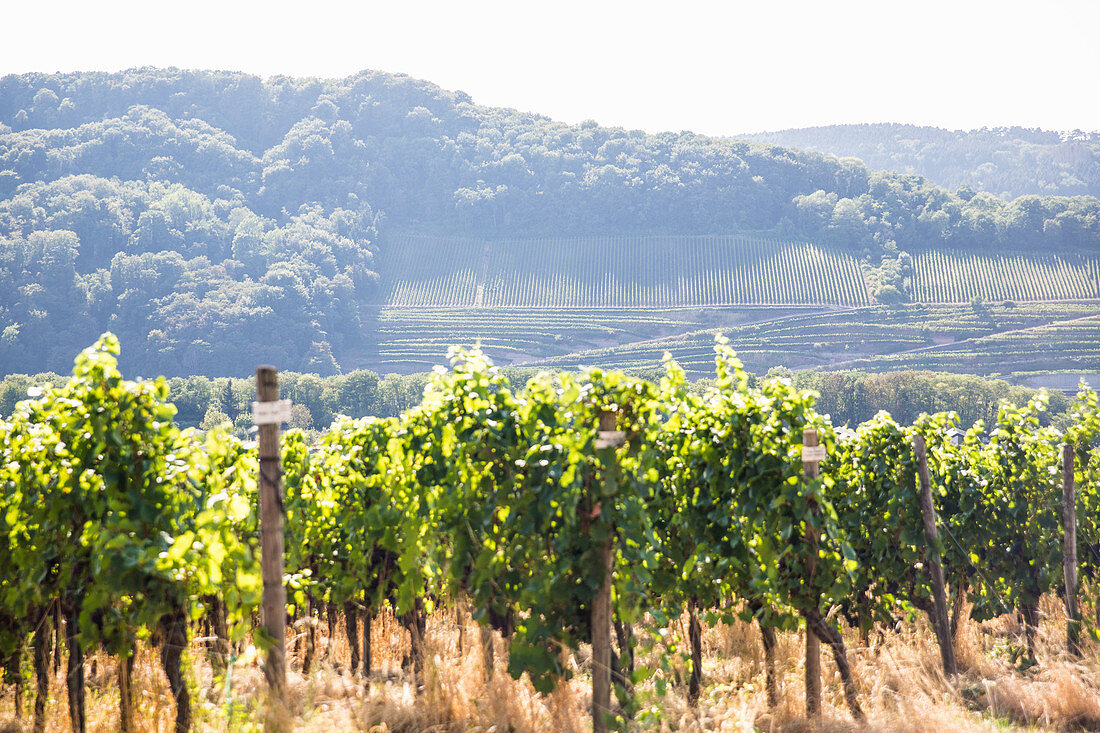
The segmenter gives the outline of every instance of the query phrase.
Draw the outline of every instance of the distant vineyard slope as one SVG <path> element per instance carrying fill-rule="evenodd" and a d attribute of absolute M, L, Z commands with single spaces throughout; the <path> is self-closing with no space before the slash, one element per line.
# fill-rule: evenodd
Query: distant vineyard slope
<path fill-rule="evenodd" d="M 562 238 L 510 238 L 494 239 L 401 235 L 391 238 L 383 265 L 382 305 L 407 308 L 467 307 L 490 308 L 629 308 L 652 309 L 730 306 L 796 306 L 859 307 L 873 304 L 868 269 L 842 248 L 749 235 L 703 236 L 605 236 Z M 1063 301 L 1100 300 L 1100 255 L 1074 251 L 1061 253 L 985 252 L 978 249 L 958 252 L 923 251 L 912 257 L 903 274 L 908 300 L 929 303 L 967 303 L 977 297 L 985 301 Z"/>
<path fill-rule="evenodd" d="M 995 254 L 929 251 L 917 255 L 913 268 L 913 299 L 922 302 L 967 302 L 977 297 L 986 300 L 1041 301 L 1095 299 L 1100 298 L 1100 256 L 1080 254 Z"/>
<path fill-rule="evenodd" d="M 518 308 L 666 308 L 733 305 L 744 306 L 795 306 L 818 305 L 853 307 L 871 302 L 858 262 L 850 253 L 813 244 L 752 236 L 613 236 L 479 240 L 448 237 L 400 236 L 386 250 L 394 254 L 384 262 L 386 305 L 408 307 L 476 306 Z"/>
<path fill-rule="evenodd" d="M 762 374 L 773 367 L 828 369 L 857 367 L 873 371 L 918 367 L 984 374 L 1026 375 L 1100 369 L 1100 335 L 1092 318 L 1100 313 L 1100 253 L 1080 249 L 1029 253 L 1022 250 L 920 250 L 899 260 L 903 301 L 884 302 L 872 295 L 878 271 L 838 246 L 747 234 L 714 236 L 633 235 L 576 237 L 488 238 L 402 234 L 389 236 L 382 246 L 381 278 L 364 348 L 348 354 L 350 365 L 382 371 L 418 372 L 445 361 L 449 345 L 478 343 L 500 363 L 573 367 L 584 364 L 646 370 L 658 367 L 665 352 L 671 352 L 693 377 L 710 373 L 714 334 L 727 334 L 747 367 Z"/>

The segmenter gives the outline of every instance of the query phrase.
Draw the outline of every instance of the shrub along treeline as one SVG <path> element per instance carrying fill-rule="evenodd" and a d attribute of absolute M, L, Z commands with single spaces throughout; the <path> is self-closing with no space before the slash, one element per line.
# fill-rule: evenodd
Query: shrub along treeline
<path fill-rule="evenodd" d="M 819 413 L 831 415 L 834 424 L 853 427 L 869 420 L 880 410 L 888 411 L 899 423 L 913 424 L 921 414 L 953 411 L 959 414 L 961 426 L 969 426 L 980 420 L 990 427 L 995 423 L 1000 403 L 1026 404 L 1038 390 L 1012 385 L 1003 380 L 941 372 L 919 371 L 903 371 L 884 373 L 869 373 L 857 371 L 822 372 L 800 371 L 792 374 L 792 381 L 798 388 L 813 390 L 819 394 L 816 404 Z M 1062 391 L 1050 392 L 1049 411 L 1043 419 L 1053 419 L 1061 428 L 1071 401 Z"/>
<path fill-rule="evenodd" d="M 908 279 L 913 248 L 1100 248 L 1100 201 L 1092 197 L 1024 196 L 1010 202 L 965 188 L 953 193 L 918 176 L 873 171 L 857 160 L 751 142 L 710 138 L 688 132 L 650 134 L 584 122 L 573 126 L 533 114 L 475 105 L 467 95 L 404 76 L 369 71 L 334 80 L 253 77 L 241 73 L 142 69 L 116 73 L 26 74 L 0 78 L 0 283 L 0 373 L 66 369 L 69 354 L 110 328 L 129 346 L 122 365 L 128 372 L 245 376 L 242 353 L 305 372 L 336 374 L 346 365 L 345 354 L 365 339 L 359 304 L 370 300 L 384 269 L 387 230 L 485 236 L 653 233 L 698 234 L 762 231 L 844 247 L 865 259 L 873 293 L 891 302 L 911 295 Z"/>
<path fill-rule="evenodd" d="M 1025 404 L 1037 391 L 1000 380 L 951 373 L 906 371 L 886 373 L 792 371 L 776 367 L 767 376 L 788 377 L 797 388 L 816 391 L 818 411 L 831 417 L 833 425 L 856 426 L 884 409 L 900 422 L 912 423 L 921 413 L 956 411 L 964 428 L 982 419 L 988 426 L 995 422 L 1000 403 Z M 281 397 L 293 401 L 291 427 L 309 431 L 327 429 L 337 415 L 395 417 L 420 403 L 431 374 L 379 375 L 366 369 L 329 377 L 291 372 L 279 372 Z M 229 422 L 242 435 L 252 426 L 251 403 L 256 397 L 253 378 L 213 378 L 193 376 L 167 378 L 171 401 L 177 408 L 176 422 L 182 427 L 211 428 Z M 11 414 L 16 403 L 40 386 L 63 384 L 69 378 L 50 373 L 33 375 L 11 374 L 0 380 L 0 418 Z M 1060 391 L 1050 393 L 1049 409 L 1043 419 L 1059 425 L 1065 421 L 1070 400 Z M 525 367 L 503 367 L 498 369 L 513 384 L 522 384 L 541 370 Z M 655 382 L 662 370 L 646 370 L 635 375 Z M 711 381 L 703 378 L 693 388 L 702 391 Z M 757 377 L 749 375 L 750 386 L 757 385 Z"/>

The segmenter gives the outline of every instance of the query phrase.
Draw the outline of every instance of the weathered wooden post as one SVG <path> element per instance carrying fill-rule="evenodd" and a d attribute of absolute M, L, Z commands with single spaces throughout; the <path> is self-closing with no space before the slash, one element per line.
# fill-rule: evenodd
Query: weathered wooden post
<path fill-rule="evenodd" d="M 120 707 L 119 730 L 123 733 L 131 733 L 135 730 L 134 721 L 133 673 L 136 650 L 133 644 L 129 644 L 128 655 L 124 658 L 120 656 L 117 669 L 118 681 L 118 687 L 120 695 Z"/>
<path fill-rule="evenodd" d="M 608 527 L 608 535 L 602 545 L 599 556 L 603 574 L 603 581 L 593 602 L 590 619 L 592 654 L 592 701 L 593 733 L 604 733 L 607 729 L 604 716 L 610 713 L 611 671 L 611 590 L 613 578 L 613 529 Z M 616 449 L 625 442 L 625 433 L 617 430 L 617 412 L 602 409 L 599 414 L 599 430 L 595 446 L 597 454 L 605 470 L 602 498 L 598 502 L 599 514 L 593 509 L 593 519 L 607 523 L 610 507 L 618 490 L 618 483 Z M 608 510 L 602 508 L 602 502 L 607 502 Z"/>
<path fill-rule="evenodd" d="M 51 618 L 56 626 L 58 617 L 47 610 L 42 612 L 35 627 L 32 639 L 34 673 L 35 671 L 36 692 L 34 706 L 33 733 L 44 733 L 46 724 L 46 706 L 49 695 L 51 643 L 51 631 L 60 633 L 57 628 L 51 629 Z M 54 604 L 55 610 L 59 605 L 55 600 Z"/>
<path fill-rule="evenodd" d="M 807 622 L 805 636 L 805 678 L 806 714 L 809 719 L 820 716 L 821 706 L 820 640 Z M 805 477 L 816 480 L 820 475 L 820 463 L 825 457 L 825 448 L 818 445 L 818 430 L 806 428 L 803 432 L 803 448 L 801 456 Z M 807 523 L 806 571 L 808 583 L 812 584 L 816 572 L 819 552 L 817 530 Z M 816 507 L 811 507 L 810 511 L 816 511 Z"/>
<path fill-rule="evenodd" d="M 280 424 L 290 420 L 290 400 L 280 400 L 276 368 L 268 366 L 259 366 L 256 372 L 257 401 L 253 403 L 253 420 L 258 429 L 261 566 L 263 585 L 262 605 L 263 625 L 271 643 L 264 669 L 266 680 L 274 697 L 281 699 L 286 679 L 285 639 L 286 607 L 286 591 L 283 580 L 284 570 L 284 511 L 281 479 L 282 475 L 279 439 Z"/>
<path fill-rule="evenodd" d="M 1073 445 L 1067 443 L 1063 447 L 1063 530 L 1065 598 L 1067 621 L 1067 650 L 1071 655 L 1080 656 L 1080 644 L 1079 640 L 1080 622 L 1077 595 L 1076 510 Z"/>
<path fill-rule="evenodd" d="M 828 616 L 823 617 L 820 611 L 821 596 L 814 591 L 814 606 L 803 608 L 802 614 L 806 624 L 806 651 L 805 676 L 807 717 L 813 719 L 821 716 L 821 703 L 820 643 L 825 642 L 831 648 L 844 688 L 845 700 L 854 718 L 859 722 L 865 719 L 858 700 L 858 691 L 848 660 L 843 638 L 839 631 L 830 625 Z M 821 508 L 814 499 L 809 499 L 807 509 L 805 582 L 810 588 L 814 587 L 820 552 L 820 540 L 819 531 L 814 525 L 819 525 Z M 803 446 L 801 454 L 805 478 L 816 479 L 820 477 L 820 462 L 826 459 L 826 449 L 820 445 L 818 431 L 814 429 L 804 429 L 803 434 Z"/>
<path fill-rule="evenodd" d="M 935 510 L 932 501 L 925 440 L 924 436 L 917 434 L 913 440 L 920 485 L 920 502 L 928 549 L 927 562 L 933 586 L 935 632 L 940 648 L 944 672 L 949 678 L 957 675 L 957 665 L 952 640 L 951 628 L 948 615 L 941 560 Z"/>
<path fill-rule="evenodd" d="M 363 606 L 361 615 L 362 621 L 362 631 L 361 654 L 362 672 L 367 681 L 368 687 L 373 664 L 372 631 L 373 615 L 371 611 L 370 596 L 364 591 Z"/>

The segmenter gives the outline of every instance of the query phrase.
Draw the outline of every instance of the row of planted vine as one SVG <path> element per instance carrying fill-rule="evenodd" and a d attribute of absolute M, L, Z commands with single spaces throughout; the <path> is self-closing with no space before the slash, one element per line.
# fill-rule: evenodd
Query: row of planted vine
<path fill-rule="evenodd" d="M 1100 295 L 1099 283 L 1093 274 L 1097 261 L 1089 256 L 1046 255 L 1042 257 L 1008 254 L 989 256 L 983 253 L 957 254 L 930 251 L 917 255 L 914 265 L 914 299 L 923 302 L 964 302 L 978 296 L 989 301 L 1016 300 L 1024 301 L 1092 299 Z"/>
<path fill-rule="evenodd" d="M 669 679 L 667 660 L 654 670 L 634 666 L 634 650 L 652 643 L 670 618 L 690 614 L 691 699 L 700 694 L 700 619 L 736 615 L 761 625 L 770 702 L 775 702 L 775 632 L 805 626 L 833 651 L 853 715 L 862 715 L 837 616 L 864 631 L 888 627 L 932 605 L 926 566 L 933 555 L 942 557 L 956 623 L 968 596 L 976 620 L 1018 610 L 1026 621 L 1031 660 L 1039 597 L 1063 589 L 1061 443 L 1074 447 L 1080 575 L 1093 582 L 1100 567 L 1100 414 L 1095 393 L 1082 389 L 1067 433 L 1041 426 L 1042 396 L 1021 408 L 1005 405 L 986 445 L 977 427 L 956 444 L 948 436 L 952 414 L 930 415 L 905 428 L 883 413 L 854 431 L 835 430 L 813 407 L 813 396 L 779 379 L 750 384 L 729 347 L 719 343 L 714 384 L 696 391 L 673 362 L 658 385 L 603 370 L 543 375 L 515 388 L 478 352 L 456 352 L 451 371 L 437 370 L 421 404 L 398 419 L 340 419 L 312 446 L 296 431 L 283 437 L 288 585 L 294 618 L 307 621 L 342 607 L 354 638 L 354 617 L 369 619 L 389 607 L 407 625 L 415 650 L 433 606 L 456 603 L 508 639 L 508 670 L 545 693 L 572 672 L 565 656 L 593 638 L 592 616 L 609 561 L 616 648 L 610 658 L 620 704 L 605 717 L 620 724 L 634 714 L 633 685 L 652 675 L 659 691 Z M 194 622 L 210 622 L 212 665 L 224 672 L 231 649 L 250 634 L 261 643 L 255 449 L 218 430 L 205 435 L 175 429 L 164 381 L 126 382 L 117 370 L 118 343 L 109 335 L 78 357 L 71 382 L 31 396 L 0 429 L 0 648 L 10 682 L 36 676 L 35 729 L 42 728 L 53 632 L 64 618 L 73 730 L 83 730 L 83 652 L 101 646 L 118 658 L 122 729 L 133 729 L 130 675 L 135 645 L 146 638 L 156 644 L 177 705 L 177 729 L 190 727 L 188 692 L 181 657 Z M 921 519 L 913 436 L 925 437 L 942 542 L 929 549 Z M 818 478 L 806 475 L 801 460 L 804 430 L 815 430 L 827 453 Z M 613 415 L 622 439 L 609 445 L 600 430 L 600 416 Z M 370 623 L 364 623 L 363 667 L 370 669 Z"/>
<path fill-rule="evenodd" d="M 537 308 L 660 307 L 701 306 L 726 303 L 777 305 L 830 303 L 851 306 L 868 305 L 867 288 L 857 262 L 850 254 L 806 243 L 741 236 L 615 236 L 486 240 L 407 235 L 397 237 L 387 269 L 393 280 L 384 301 L 390 307 L 424 307 L 469 306 Z"/>

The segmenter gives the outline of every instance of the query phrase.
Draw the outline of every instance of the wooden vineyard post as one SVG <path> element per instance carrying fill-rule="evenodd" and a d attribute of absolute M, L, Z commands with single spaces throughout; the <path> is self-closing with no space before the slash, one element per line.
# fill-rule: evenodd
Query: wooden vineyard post
<path fill-rule="evenodd" d="M 257 400 L 253 405 L 253 419 L 258 428 L 261 567 L 263 584 L 262 607 L 263 625 L 271 643 L 264 668 L 266 680 L 272 693 L 277 699 L 281 699 L 286 679 L 285 638 L 286 608 L 286 590 L 283 582 L 284 564 L 284 513 L 281 478 L 282 474 L 279 440 L 280 423 L 289 420 L 290 404 L 288 399 L 280 402 L 276 368 L 268 366 L 259 366 L 256 372 Z"/>
<path fill-rule="evenodd" d="M 805 678 L 806 714 L 808 718 L 819 717 L 821 710 L 820 641 L 807 622 L 805 637 Z M 818 430 L 806 428 L 803 432 L 803 451 L 802 460 L 804 473 L 807 478 L 815 479 L 820 476 L 820 462 L 824 457 L 824 448 L 818 446 Z M 806 566 L 807 582 L 811 584 L 816 573 L 818 557 L 818 538 L 816 529 L 807 525 L 807 551 Z"/>
<path fill-rule="evenodd" d="M 609 533 L 602 546 L 599 555 L 603 573 L 603 580 L 594 600 L 590 618 L 592 654 L 592 705 L 593 733 L 604 733 L 607 729 L 604 716 L 610 713 L 611 671 L 611 592 L 613 577 L 613 532 L 609 526 Z M 605 469 L 605 475 L 602 500 L 607 502 L 609 506 L 606 514 L 597 514 L 594 507 L 594 519 L 605 522 L 618 487 L 616 449 L 625 442 L 625 434 L 617 430 L 617 412 L 601 410 L 599 416 L 599 430 L 596 442 L 597 455 Z"/>
<path fill-rule="evenodd" d="M 958 674 L 947 607 L 942 566 L 939 549 L 939 542 L 935 511 L 932 500 L 925 440 L 923 435 L 916 435 L 913 440 L 920 485 L 920 502 L 928 549 L 927 562 L 933 586 L 935 631 L 940 648 L 944 672 L 949 678 Z"/>
<path fill-rule="evenodd" d="M 813 719 L 821 716 L 821 687 L 820 644 L 823 640 L 832 650 L 837 669 L 843 683 L 846 702 L 854 718 L 858 721 L 865 719 L 859 703 L 857 686 L 851 672 L 843 639 L 839 631 L 830 626 L 828 617 L 823 617 L 820 611 L 821 594 L 814 590 L 812 597 L 814 605 L 802 608 L 802 614 L 806 624 L 806 650 L 805 677 L 807 718 Z M 815 588 L 816 576 L 820 554 L 819 540 L 820 509 L 816 499 L 810 498 L 807 508 L 806 529 L 806 558 L 804 583 L 811 589 Z M 801 456 L 805 478 L 813 480 L 820 478 L 820 462 L 826 459 L 826 449 L 820 445 L 817 429 L 804 429 L 803 434 L 803 445 Z"/>
<path fill-rule="evenodd" d="M 1065 597 L 1067 621 L 1067 650 L 1071 655 L 1080 656 L 1079 632 L 1080 628 L 1079 612 L 1077 600 L 1076 507 L 1074 468 L 1074 453 L 1072 444 L 1064 444 L 1063 449 L 1063 529 Z"/>

